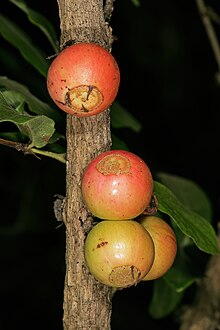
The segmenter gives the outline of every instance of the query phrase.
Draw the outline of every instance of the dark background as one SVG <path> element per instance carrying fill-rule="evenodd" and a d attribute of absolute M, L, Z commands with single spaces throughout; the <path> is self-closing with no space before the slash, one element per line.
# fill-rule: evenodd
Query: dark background
<path fill-rule="evenodd" d="M 218 114 L 220 103 L 220 88 L 215 78 L 217 67 L 208 39 L 197 10 L 195 1 L 164 1 L 142 0 L 140 8 L 136 7 L 128 0 L 116 0 L 111 25 L 116 38 L 112 51 L 118 62 L 121 72 L 121 83 L 117 100 L 143 124 L 143 130 L 138 134 L 126 129 L 117 130 L 117 135 L 126 142 L 130 150 L 143 158 L 149 165 L 153 173 L 163 171 L 192 179 L 202 187 L 212 201 L 214 225 L 220 216 L 219 181 L 219 127 Z M 58 227 L 53 212 L 53 204 L 56 194 L 65 194 L 65 165 L 46 158 L 38 159 L 20 153 L 0 145 L 0 205 L 1 209 L 0 222 L 0 329 L 9 330 L 18 328 L 27 329 L 46 329 L 57 330 L 62 329 L 62 314 L 63 286 L 65 267 L 65 233 L 64 226 Z M 178 329 L 178 313 L 163 320 L 153 320 L 148 316 L 147 311 L 152 291 L 151 284 L 141 283 L 135 287 L 118 291 L 113 301 L 112 330 L 134 328 L 138 330 L 147 329 Z M 21 57 L 18 51 L 0 37 L 0 74 L 27 84 L 32 92 L 42 98 L 48 98 L 44 80 Z M 0 12 L 19 23 L 45 51 L 47 55 L 51 55 L 53 51 L 37 28 L 28 23 L 25 15 L 7 0 L 2 0 Z M 55 0 L 46 1 L 29 0 L 28 4 L 39 11 L 53 22 L 59 36 L 58 8 Z M 220 5 L 216 0 L 209 3 L 220 15 Z M 193 298 L 189 295 L 184 299 L 187 303 Z M 218 36 L 220 26 L 215 26 Z"/>

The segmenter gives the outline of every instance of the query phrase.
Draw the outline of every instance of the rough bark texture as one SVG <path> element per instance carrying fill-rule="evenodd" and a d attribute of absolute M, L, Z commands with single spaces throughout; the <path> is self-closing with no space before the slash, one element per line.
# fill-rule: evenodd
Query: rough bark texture
<path fill-rule="evenodd" d="M 67 114 L 67 156 L 66 179 L 66 192 L 65 207 L 63 213 L 64 222 L 66 226 L 66 272 L 64 292 L 64 313 L 63 322 L 65 330 L 77 330 L 110 329 L 111 305 L 113 290 L 101 284 L 97 281 L 89 274 L 84 258 L 84 242 L 86 235 L 91 228 L 93 220 L 83 203 L 81 193 L 81 179 L 84 168 L 94 157 L 103 152 L 110 149 L 111 144 L 110 123 L 109 111 L 108 109 L 101 114 L 87 118 L 77 118 Z M 60 17 L 61 37 L 60 43 L 61 49 L 68 41 L 81 42 L 95 42 L 110 50 L 112 42 L 112 37 L 111 28 L 105 22 L 103 8 L 103 2 L 100 0 L 58 0 L 59 13 Z"/>
<path fill-rule="evenodd" d="M 188 306 L 183 309 L 181 319 L 182 323 L 179 330 L 215 330 L 220 329 L 220 254 L 212 256 L 208 264 L 204 280 L 202 280 L 198 283 L 197 294 L 194 303 L 190 306 Z M 218 241 L 220 247 L 220 222 L 218 227 L 219 227 Z"/>

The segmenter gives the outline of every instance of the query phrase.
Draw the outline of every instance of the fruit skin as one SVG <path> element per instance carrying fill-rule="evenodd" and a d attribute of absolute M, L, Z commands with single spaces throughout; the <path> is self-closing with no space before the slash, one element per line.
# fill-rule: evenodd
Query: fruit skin
<path fill-rule="evenodd" d="M 131 220 L 126 220 L 124 221 L 101 221 L 92 228 L 85 241 L 85 256 L 86 262 L 91 274 L 102 283 L 111 287 L 124 288 L 136 284 L 144 277 L 151 267 L 154 259 L 154 245 L 150 235 L 148 233 L 138 222 Z"/>
<path fill-rule="evenodd" d="M 143 279 L 145 281 L 149 280 L 153 280 L 161 277 L 169 270 L 174 263 L 177 251 L 177 246 L 176 237 L 174 232 L 170 225 L 164 221 L 164 220 L 154 216 L 147 216 L 140 219 L 140 224 L 148 231 L 152 238 L 154 243 L 155 249 L 155 258 L 152 266 L 150 270 L 147 274 Z"/>
<path fill-rule="evenodd" d="M 112 150 L 103 153 L 91 161 L 85 170 L 82 179 L 82 193 L 84 202 L 93 215 L 99 218 L 109 220 L 120 220 L 133 219 L 143 212 L 150 202 L 153 191 L 153 180 L 150 170 L 144 161 L 136 155 L 130 152 L 123 150 Z"/>
<path fill-rule="evenodd" d="M 61 51 L 58 56 L 54 59 L 49 68 L 47 75 L 47 88 L 50 96 L 59 108 L 68 113 L 79 117 L 83 117 L 95 115 L 107 109 L 113 102 L 117 94 L 120 81 L 120 72 L 116 61 L 110 53 L 102 47 L 94 43 L 79 43 L 70 46 Z"/>

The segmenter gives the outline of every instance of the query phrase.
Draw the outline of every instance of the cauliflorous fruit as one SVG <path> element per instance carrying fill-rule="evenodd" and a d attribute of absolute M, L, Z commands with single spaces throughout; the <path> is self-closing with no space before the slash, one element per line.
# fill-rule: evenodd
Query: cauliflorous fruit
<path fill-rule="evenodd" d="M 68 113 L 80 117 L 90 116 L 98 114 L 108 108 L 114 100 L 118 91 L 120 80 L 120 75 L 119 68 L 115 59 L 107 50 L 95 43 L 79 43 L 70 46 L 61 51 L 57 57 L 52 62 L 49 68 L 47 76 L 47 86 L 49 94 L 58 107 Z"/>
<path fill-rule="evenodd" d="M 155 246 L 155 256 L 153 264 L 150 270 L 143 279 L 145 281 L 149 280 L 153 280 L 161 277 L 170 269 L 174 262 L 176 256 L 177 250 L 177 246 L 176 237 L 174 232 L 170 225 L 162 219 L 154 216 L 147 216 L 140 219 L 140 224 L 148 231 L 151 236 Z"/>
<path fill-rule="evenodd" d="M 138 222 L 131 220 L 126 220 L 124 221 L 101 221 L 92 228 L 87 237 L 85 243 L 85 259 L 91 274 L 102 283 L 112 287 L 124 288 L 138 283 L 147 273 L 153 264 L 154 256 L 154 245 L 151 237 L 147 231 Z"/>
<path fill-rule="evenodd" d="M 86 205 L 93 215 L 99 218 L 109 220 L 120 220 L 133 219 L 142 213 L 150 203 L 153 191 L 153 181 L 150 169 L 142 159 L 133 153 L 123 150 L 112 150 L 103 153 L 91 161 L 85 170 L 82 179 L 82 193 L 84 201 Z"/>

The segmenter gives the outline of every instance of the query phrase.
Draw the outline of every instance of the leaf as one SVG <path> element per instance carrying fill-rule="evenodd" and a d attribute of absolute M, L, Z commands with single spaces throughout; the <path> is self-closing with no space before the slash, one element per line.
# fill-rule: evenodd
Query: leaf
<path fill-rule="evenodd" d="M 196 274 L 196 270 L 195 270 L 191 260 L 188 258 L 184 252 L 179 250 L 176 257 L 175 261 L 173 265 L 169 270 L 163 277 L 163 278 L 167 283 L 170 286 L 177 292 L 181 292 L 185 290 L 195 282 L 200 277 Z"/>
<path fill-rule="evenodd" d="M 24 110 L 25 102 L 24 98 L 20 93 L 7 90 L 5 90 L 1 92 L 3 96 L 7 103 L 15 108 L 17 112 L 24 113 Z"/>
<path fill-rule="evenodd" d="M 43 115 L 50 117 L 56 121 L 60 121 L 63 120 L 62 114 L 55 108 L 50 107 L 49 104 L 46 103 L 40 100 L 36 97 L 29 91 L 27 87 L 15 81 L 11 80 L 6 77 L 2 76 L 0 76 L 0 86 L 3 86 L 12 91 L 20 93 L 22 95 L 30 110 L 32 112 L 36 114 Z"/>
<path fill-rule="evenodd" d="M 37 47 L 33 43 L 29 36 L 16 24 L 4 16 L 0 14 L 0 32 L 5 39 L 15 47 L 19 50 L 24 59 L 32 65 L 45 77 L 46 77 L 49 65 L 49 64 L 46 60 L 45 54 Z"/>
<path fill-rule="evenodd" d="M 153 282 L 153 294 L 151 302 L 148 311 L 150 316 L 156 319 L 164 318 L 165 317 L 174 311 L 179 304 L 183 297 L 183 292 L 178 292 L 173 289 L 164 279 L 165 278 L 161 278 Z"/>
<path fill-rule="evenodd" d="M 138 7 L 142 6 L 141 5 L 139 0 L 131 0 L 131 2 L 132 2 L 134 6 Z"/>
<path fill-rule="evenodd" d="M 127 150 L 127 151 L 129 150 L 125 142 L 123 141 L 119 138 L 113 134 L 112 135 L 112 149 L 115 150 Z"/>
<path fill-rule="evenodd" d="M 16 131 L 17 132 L 0 132 L 0 138 L 2 138 L 6 140 L 15 142 L 20 141 L 21 141 L 22 138 L 20 132 Z"/>
<path fill-rule="evenodd" d="M 129 128 L 133 130 L 133 131 L 137 133 L 141 131 L 142 127 L 141 123 L 131 114 L 123 107 L 116 101 L 115 100 L 111 107 L 111 113 L 110 111 L 111 121 L 112 127 L 117 129 L 118 128 Z"/>
<path fill-rule="evenodd" d="M 33 116 L 21 114 L 16 111 L 13 107 L 8 104 L 0 92 L 0 122 L 10 122 L 15 124 L 23 135 L 29 138 L 30 142 L 30 148 L 34 146 L 38 148 L 42 148 L 46 145 L 53 134 L 55 130 L 53 125 L 55 124 L 53 120 L 45 116 Z"/>
<path fill-rule="evenodd" d="M 191 238 L 197 246 L 198 248 L 207 253 L 213 254 L 217 254 L 219 251 L 215 232 L 213 228 L 209 222 L 204 218 L 197 213 L 186 208 L 168 188 L 162 184 L 158 182 L 154 181 L 154 189 L 158 202 L 158 209 L 162 212 L 168 215 L 172 218 L 175 223 L 183 233 Z"/>
<path fill-rule="evenodd" d="M 169 188 L 184 205 L 185 207 L 198 213 L 205 218 L 210 221 L 212 220 L 212 208 L 211 203 L 208 197 L 204 191 L 194 181 L 178 176 L 162 172 L 158 172 L 156 176 L 159 181 Z"/>
<path fill-rule="evenodd" d="M 40 13 L 36 11 L 29 8 L 25 1 L 21 0 L 8 0 L 18 7 L 24 12 L 26 13 L 28 18 L 30 22 L 37 26 L 44 34 L 47 38 L 52 46 L 55 52 L 59 52 L 58 45 L 58 41 L 57 39 L 55 30 L 53 26 L 47 18 L 45 17 Z"/>

